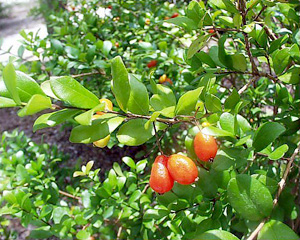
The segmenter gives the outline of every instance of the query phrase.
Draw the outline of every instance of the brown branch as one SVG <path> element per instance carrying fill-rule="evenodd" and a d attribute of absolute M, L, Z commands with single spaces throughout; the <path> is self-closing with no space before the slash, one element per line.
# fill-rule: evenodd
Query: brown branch
<path fill-rule="evenodd" d="M 164 154 L 161 147 L 159 139 L 156 128 L 155 123 L 156 122 L 153 122 L 153 126 L 155 134 L 156 140 L 156 144 L 161 154 L 164 155 Z"/>
<path fill-rule="evenodd" d="M 60 190 L 59 191 L 60 194 L 70 198 L 72 198 L 79 201 L 80 202 L 81 202 L 81 198 L 68 193 Z"/>
<path fill-rule="evenodd" d="M 253 20 L 254 21 L 256 21 L 267 7 L 266 5 L 264 6 L 263 7 L 259 13 L 257 14 Z"/>
<path fill-rule="evenodd" d="M 296 157 L 299 152 L 300 148 L 300 142 L 299 144 L 292 155 L 287 165 L 284 173 L 282 178 L 278 184 L 278 189 L 275 197 L 273 201 L 273 209 L 277 206 L 278 202 L 278 200 L 286 184 L 286 181 L 291 168 L 294 161 Z M 269 218 L 270 217 L 268 217 L 263 220 L 251 234 L 247 240 L 255 240 L 260 231 L 263 227 L 266 222 Z"/>
<path fill-rule="evenodd" d="M 251 78 L 249 82 L 240 89 L 239 88 L 238 94 L 240 95 L 246 90 L 247 90 L 250 85 L 258 79 L 257 75 L 256 77 L 253 77 L 252 80 Z"/>

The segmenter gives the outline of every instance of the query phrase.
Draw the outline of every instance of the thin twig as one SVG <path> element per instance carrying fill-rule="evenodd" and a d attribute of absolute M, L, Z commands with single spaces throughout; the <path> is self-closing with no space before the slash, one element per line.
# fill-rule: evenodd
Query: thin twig
<path fill-rule="evenodd" d="M 78 200 L 80 202 L 81 202 L 81 198 L 68 193 L 61 190 L 59 190 L 59 192 L 60 194 L 68 197 L 71 198 Z"/>

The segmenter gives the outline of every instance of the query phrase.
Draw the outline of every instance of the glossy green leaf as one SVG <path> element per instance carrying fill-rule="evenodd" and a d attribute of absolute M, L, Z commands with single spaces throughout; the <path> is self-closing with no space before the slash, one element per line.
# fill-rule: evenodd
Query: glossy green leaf
<path fill-rule="evenodd" d="M 236 89 L 237 88 L 233 88 L 232 92 L 231 93 L 227 99 L 225 101 L 224 105 L 225 109 L 228 109 L 233 110 L 238 102 L 240 101 L 240 97 Z"/>
<path fill-rule="evenodd" d="M 15 69 L 12 63 L 10 63 L 6 65 L 6 66 L 3 70 L 3 75 L 4 83 L 13 100 L 15 101 L 18 106 L 19 104 L 20 106 L 21 102 L 17 89 L 17 87 L 16 74 Z"/>
<path fill-rule="evenodd" d="M 235 120 L 233 115 L 229 113 L 226 113 L 226 112 L 221 115 L 219 120 L 221 128 L 226 131 L 231 132 L 229 133 L 235 134 Z"/>
<path fill-rule="evenodd" d="M 104 40 L 103 45 L 102 51 L 105 56 L 109 56 L 108 55 L 111 50 L 113 45 L 112 45 L 111 41 L 105 41 Z"/>
<path fill-rule="evenodd" d="M 262 183 L 248 175 L 241 174 L 236 177 L 231 179 L 228 185 L 227 192 L 228 190 L 228 199 L 232 207 L 244 218 L 248 220 L 254 221 L 258 221 L 270 215 L 273 207 L 273 202 L 271 194 L 269 191 Z"/>
<path fill-rule="evenodd" d="M 117 138 L 120 143 L 130 146 L 137 146 L 142 144 L 149 140 L 154 134 L 153 128 L 152 124 L 147 127 L 149 128 L 146 128 L 145 123 L 148 121 L 145 119 L 133 119 L 122 125 L 119 130 L 117 134 Z"/>
<path fill-rule="evenodd" d="M 239 13 L 239 12 L 236 8 L 234 4 L 229 0 L 215 0 L 211 3 L 213 4 L 219 8 L 226 10 L 229 12 L 234 13 Z"/>
<path fill-rule="evenodd" d="M 288 150 L 289 148 L 287 144 L 283 144 L 285 145 L 282 145 L 276 149 L 270 154 L 267 156 L 272 160 L 277 160 L 284 156 L 284 155 Z"/>
<path fill-rule="evenodd" d="M 130 86 L 128 73 L 122 60 L 120 56 L 118 56 L 111 60 L 111 68 L 113 80 L 112 81 L 112 89 L 117 101 L 119 106 L 122 110 L 126 112 L 127 110 L 127 105 L 129 100 L 130 94 Z"/>
<path fill-rule="evenodd" d="M 155 94 L 151 97 L 150 102 L 151 106 L 153 107 L 155 111 L 158 111 L 163 115 L 167 117 L 174 117 L 175 113 L 176 98 L 173 92 L 169 87 L 158 84 L 157 85 L 157 93 Z"/>
<path fill-rule="evenodd" d="M 105 108 L 105 104 L 103 103 L 100 104 L 90 110 L 87 111 L 79 115 L 74 118 L 79 124 L 84 125 L 91 125 L 93 116 L 96 111 L 103 111 Z"/>
<path fill-rule="evenodd" d="M 53 234 L 50 229 L 50 226 L 43 226 L 32 230 L 30 233 L 29 238 L 32 239 L 45 239 L 49 238 L 54 235 Z"/>
<path fill-rule="evenodd" d="M 290 56 L 289 49 L 287 48 L 286 48 L 279 50 L 279 49 L 275 51 L 272 55 L 273 65 L 274 70 L 277 75 L 280 75 L 288 65 L 290 60 Z"/>
<path fill-rule="evenodd" d="M 247 64 L 245 56 L 243 54 L 239 54 L 237 53 L 233 55 L 231 55 L 233 66 L 234 69 L 242 72 L 246 71 L 247 67 Z"/>
<path fill-rule="evenodd" d="M 217 112 L 222 110 L 222 107 L 221 102 L 219 98 L 211 94 L 207 94 L 205 98 L 205 107 L 206 107 L 208 111 L 213 112 Z"/>
<path fill-rule="evenodd" d="M 81 240 L 85 240 L 89 239 L 90 235 L 90 233 L 88 231 L 84 230 L 80 230 L 76 235 L 77 239 Z"/>
<path fill-rule="evenodd" d="M 186 114 L 191 114 L 191 112 L 195 110 L 195 107 L 201 93 L 203 89 L 203 87 L 199 87 L 199 88 L 187 92 L 182 95 L 178 101 L 175 112 L 177 114 L 175 115 Z"/>
<path fill-rule="evenodd" d="M 149 98 L 147 90 L 144 84 L 137 79 L 134 75 L 130 74 L 129 75 L 130 93 L 130 97 L 129 97 L 127 106 L 129 111 L 136 114 L 147 115 L 149 112 Z"/>
<path fill-rule="evenodd" d="M 259 152 L 265 148 L 280 136 L 286 129 L 280 124 L 276 122 L 267 122 L 260 126 L 255 133 L 255 135 L 253 141 L 253 146 L 255 149 L 255 150 Z"/>
<path fill-rule="evenodd" d="M 265 223 L 265 224 L 261 230 L 258 235 L 258 240 L 270 240 L 268 239 L 277 240 L 295 240 L 299 239 L 299 237 L 290 227 L 283 223 L 279 221 L 275 220 L 270 220 L 269 222 Z"/>
<path fill-rule="evenodd" d="M 33 126 L 33 130 L 34 132 L 40 129 L 46 128 L 49 127 L 53 127 L 66 121 L 72 119 L 74 115 L 78 114 L 80 111 L 81 110 L 73 109 L 64 109 L 59 111 L 58 111 L 41 115 L 41 116 L 36 119 Z"/>
<path fill-rule="evenodd" d="M 171 23 L 183 28 L 188 31 L 190 31 L 196 29 L 197 29 L 197 27 L 196 23 L 192 20 L 186 17 L 182 16 L 174 18 L 173 18 L 166 20 L 167 23 Z"/>
<path fill-rule="evenodd" d="M 232 133 L 218 128 L 213 126 L 208 126 L 210 127 L 206 127 L 201 131 L 205 134 L 214 136 L 219 137 L 226 137 L 224 136 L 236 137 Z"/>
<path fill-rule="evenodd" d="M 281 79 L 279 80 L 285 83 L 292 84 L 298 84 L 300 80 L 300 68 L 299 66 L 295 66 L 295 67 L 290 68 L 287 72 L 277 78 Z"/>
<path fill-rule="evenodd" d="M 187 57 L 188 59 L 192 58 L 195 54 L 196 53 L 204 47 L 207 42 L 208 38 L 212 35 L 209 34 L 205 34 L 207 35 L 200 35 L 197 39 L 193 41 L 189 48 L 187 52 Z"/>
<path fill-rule="evenodd" d="M 242 131 L 245 133 L 251 130 L 252 129 L 251 126 L 247 120 L 242 116 L 238 114 L 237 117 L 237 122 Z"/>
<path fill-rule="evenodd" d="M 100 139 L 104 138 L 114 131 L 124 120 L 124 118 L 120 117 L 113 117 L 111 118 L 97 119 L 92 122 L 92 125 L 84 126 L 86 125 L 81 125 L 76 127 L 72 129 L 70 137 L 70 142 L 77 143 L 91 143 Z"/>
<path fill-rule="evenodd" d="M 64 77 L 52 78 L 50 81 L 51 88 L 54 93 L 58 98 L 74 107 L 82 108 L 86 109 L 90 109 L 98 105 L 99 103 L 99 99 L 92 93 L 84 87 L 81 84 L 71 77 L 66 76 Z"/>
<path fill-rule="evenodd" d="M 122 160 L 126 165 L 133 169 L 136 169 L 136 165 L 132 158 L 128 157 L 123 157 Z"/>
<path fill-rule="evenodd" d="M 210 240 L 240 240 L 236 236 L 229 232 L 223 230 L 213 229 L 215 230 L 210 230 L 205 232 L 200 235 L 197 236 L 193 239 Z"/>
<path fill-rule="evenodd" d="M 41 111 L 47 109 L 51 108 L 52 105 L 51 100 L 50 98 L 43 95 L 36 94 L 31 97 L 26 106 L 21 109 L 18 113 L 18 116 L 23 117 L 28 115 L 32 115 Z"/>
<path fill-rule="evenodd" d="M 272 178 L 268 177 L 264 175 L 258 174 L 254 174 L 252 175 L 251 176 L 251 177 L 257 179 L 255 180 L 259 180 L 262 184 L 268 188 L 271 194 L 273 194 L 277 191 L 278 187 L 278 182 Z"/>
<path fill-rule="evenodd" d="M 16 105 L 15 101 L 12 100 L 12 99 L 4 97 L 0 97 L 0 108 L 2 108 L 15 107 Z"/>

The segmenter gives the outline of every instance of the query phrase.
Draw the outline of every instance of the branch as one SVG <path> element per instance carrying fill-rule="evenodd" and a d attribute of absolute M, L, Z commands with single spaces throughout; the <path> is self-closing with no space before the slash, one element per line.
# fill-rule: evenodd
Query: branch
<path fill-rule="evenodd" d="M 70 198 L 72 198 L 79 201 L 80 202 L 81 202 L 81 198 L 68 193 L 60 190 L 59 191 L 60 194 Z"/>
<path fill-rule="evenodd" d="M 289 160 L 287 165 L 283 176 L 278 185 L 278 190 L 276 195 L 273 201 L 273 209 L 277 206 L 278 202 L 278 200 L 286 184 L 286 181 L 291 168 L 294 161 L 296 157 L 299 152 L 300 148 L 300 142 L 298 146 L 299 147 L 297 147 Z M 252 233 L 247 240 L 255 240 L 260 231 L 263 227 L 265 223 L 269 218 L 269 216 L 262 221 Z"/>
<path fill-rule="evenodd" d="M 99 72 L 92 72 L 79 74 L 75 75 L 71 75 L 72 78 L 85 77 L 86 76 L 99 75 L 97 74 L 101 75 L 105 75 L 105 73 L 101 71 L 97 71 Z"/>

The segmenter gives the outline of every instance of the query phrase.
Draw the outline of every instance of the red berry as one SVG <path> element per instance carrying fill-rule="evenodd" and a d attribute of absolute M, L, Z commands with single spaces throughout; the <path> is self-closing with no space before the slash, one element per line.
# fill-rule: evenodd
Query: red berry
<path fill-rule="evenodd" d="M 149 183 L 151 188 L 155 191 L 161 194 L 162 194 L 171 190 L 174 184 L 174 181 L 169 172 L 167 168 L 168 157 L 163 155 L 161 155 L 156 157 L 155 161 L 152 167 Z"/>
<path fill-rule="evenodd" d="M 186 185 L 193 183 L 198 176 L 198 171 L 197 167 L 193 161 L 189 158 L 185 156 L 177 154 L 174 154 L 169 157 L 167 167 L 170 173 L 170 174 L 174 180 L 181 184 Z"/>
<path fill-rule="evenodd" d="M 157 61 L 155 60 L 151 60 L 147 65 L 148 68 L 151 68 L 156 66 L 157 65 Z"/>
<path fill-rule="evenodd" d="M 209 29 L 208 32 L 211 33 L 215 33 L 215 30 L 213 29 Z"/>
<path fill-rule="evenodd" d="M 179 16 L 179 12 L 178 14 L 177 12 L 175 13 L 171 16 L 171 18 L 175 18 Z"/>
<path fill-rule="evenodd" d="M 209 135 L 202 134 L 201 130 L 195 137 L 194 140 L 194 149 L 197 156 L 201 161 L 208 161 L 215 158 L 218 148 L 215 138 Z"/>

